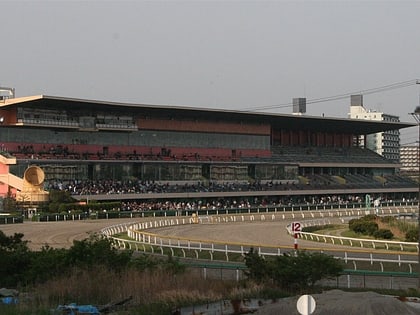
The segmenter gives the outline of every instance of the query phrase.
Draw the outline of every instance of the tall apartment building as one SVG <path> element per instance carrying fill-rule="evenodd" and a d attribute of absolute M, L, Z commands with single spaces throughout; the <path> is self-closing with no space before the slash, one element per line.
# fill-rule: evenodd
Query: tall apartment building
<path fill-rule="evenodd" d="M 410 176 L 418 178 L 419 166 L 419 146 L 417 145 L 409 145 L 405 146 L 400 147 L 400 153 L 401 171 Z"/>
<path fill-rule="evenodd" d="M 364 145 L 369 149 L 379 154 L 392 161 L 399 163 L 400 161 L 400 134 L 399 130 L 389 130 L 391 131 L 386 131 L 368 135 L 366 136 Z M 363 107 L 363 95 L 351 95 L 351 102 L 349 118 L 354 119 L 359 119 L 390 122 L 398 122 L 400 121 L 398 116 L 391 115 L 373 110 L 368 110 Z"/>

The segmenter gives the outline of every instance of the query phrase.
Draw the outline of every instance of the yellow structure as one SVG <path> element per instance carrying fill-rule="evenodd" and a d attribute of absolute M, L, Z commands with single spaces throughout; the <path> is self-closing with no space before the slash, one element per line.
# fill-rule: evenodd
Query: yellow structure
<path fill-rule="evenodd" d="M 44 190 L 43 186 L 45 175 L 43 171 L 40 167 L 36 166 L 31 166 L 26 169 L 24 175 L 22 189 L 16 193 L 16 201 L 21 202 L 27 204 L 36 204 L 48 201 L 49 196 L 48 192 Z"/>

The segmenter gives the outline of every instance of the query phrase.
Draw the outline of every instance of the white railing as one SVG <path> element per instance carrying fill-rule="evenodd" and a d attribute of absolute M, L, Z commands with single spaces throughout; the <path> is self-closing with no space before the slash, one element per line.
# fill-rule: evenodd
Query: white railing
<path fill-rule="evenodd" d="M 295 250 L 292 246 L 275 246 L 250 243 L 224 242 L 191 238 L 160 235 L 147 231 L 153 228 L 202 223 L 221 223 L 264 221 L 303 220 L 303 226 L 326 224 L 330 224 L 330 218 L 337 217 L 343 217 L 362 216 L 368 214 L 373 214 L 375 210 L 347 209 L 341 210 L 269 213 L 215 216 L 189 217 L 151 218 L 147 220 L 116 225 L 102 229 L 103 234 L 114 239 L 118 247 L 138 251 L 164 254 L 164 248 L 169 249 L 174 256 L 176 250 L 181 253 L 181 257 L 187 257 L 187 252 L 193 252 L 196 259 L 205 259 L 214 260 L 215 253 L 222 253 L 225 261 L 230 261 L 230 255 L 245 255 L 252 248 L 263 256 L 274 256 Z M 335 245 L 358 244 L 363 250 L 340 248 L 341 249 L 324 247 L 305 249 L 307 250 L 330 253 L 336 258 L 342 259 L 346 262 L 353 261 L 355 270 L 357 261 L 361 261 L 380 264 L 382 269 L 385 262 L 389 262 L 408 265 L 411 273 L 411 264 L 418 264 L 417 252 L 403 252 L 411 246 L 418 251 L 418 243 L 372 240 L 368 240 L 302 232 L 301 237 L 321 241 Z M 380 214 L 412 213 L 418 207 L 404 207 L 400 208 L 384 208 L 379 210 Z M 402 252 L 378 250 L 381 246 L 386 248 L 397 247 Z M 114 236 L 127 233 L 129 240 Z"/>
<path fill-rule="evenodd" d="M 275 256 L 294 251 L 293 246 L 273 246 L 257 244 L 248 244 L 228 242 L 204 241 L 196 239 L 176 237 L 167 237 L 160 235 L 145 232 L 137 231 L 135 240 L 129 240 L 115 237 L 113 238 L 119 248 L 145 252 L 156 253 L 164 255 L 164 249 L 168 248 L 173 256 L 180 256 L 187 259 L 187 252 L 193 253 L 196 260 L 201 259 L 214 261 L 215 253 L 222 253 L 219 257 L 223 257 L 226 262 L 232 261 L 229 257 L 236 255 L 244 256 L 252 248 L 262 256 Z M 394 263 L 400 266 L 404 264 L 408 266 L 411 274 L 413 265 L 418 263 L 416 253 L 404 253 L 377 251 L 356 251 L 349 249 L 340 249 L 312 248 L 309 250 L 319 252 L 330 253 L 334 258 L 341 259 L 346 263 L 353 262 L 355 271 L 357 268 L 356 262 L 367 262 L 371 264 L 379 263 L 382 272 L 384 268 L 383 263 Z M 176 255 L 176 250 L 182 254 Z"/>
<path fill-rule="evenodd" d="M 385 248 L 386 250 L 393 249 L 397 249 L 401 251 L 405 251 L 409 250 L 418 252 L 418 242 L 405 242 L 385 240 L 367 239 L 353 238 L 320 234 L 305 232 L 298 233 L 299 237 L 308 240 L 326 243 L 330 243 L 334 245 L 345 245 L 354 247 L 367 248 L 371 248 L 375 249 L 380 248 Z"/>

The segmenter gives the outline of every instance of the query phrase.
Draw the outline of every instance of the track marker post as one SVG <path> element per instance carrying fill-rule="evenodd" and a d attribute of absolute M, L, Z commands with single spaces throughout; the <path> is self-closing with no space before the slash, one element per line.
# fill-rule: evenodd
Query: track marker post
<path fill-rule="evenodd" d="M 298 247 L 298 235 L 301 231 L 301 223 L 299 222 L 292 222 L 292 232 L 294 235 L 294 249 L 297 253 Z"/>

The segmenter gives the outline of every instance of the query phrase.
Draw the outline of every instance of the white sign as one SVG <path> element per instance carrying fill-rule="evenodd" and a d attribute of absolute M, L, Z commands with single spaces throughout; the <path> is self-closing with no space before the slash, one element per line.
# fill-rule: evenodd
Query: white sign
<path fill-rule="evenodd" d="M 303 295 L 298 299 L 297 304 L 297 308 L 298 312 L 302 315 L 311 315 L 315 310 L 316 306 L 316 302 L 314 298 L 310 295 Z"/>
<path fill-rule="evenodd" d="M 301 232 L 301 223 L 299 222 L 292 222 L 292 231 L 293 233 L 297 233 Z"/>

